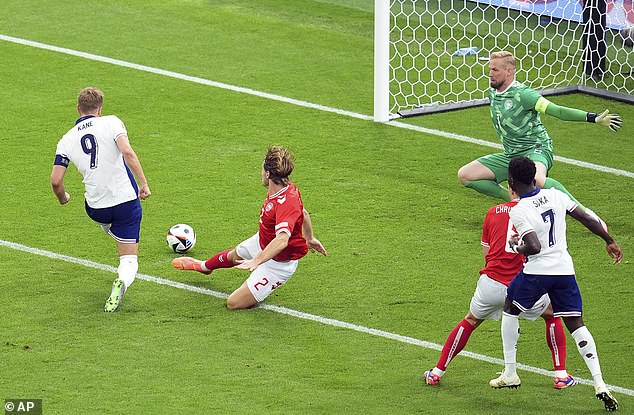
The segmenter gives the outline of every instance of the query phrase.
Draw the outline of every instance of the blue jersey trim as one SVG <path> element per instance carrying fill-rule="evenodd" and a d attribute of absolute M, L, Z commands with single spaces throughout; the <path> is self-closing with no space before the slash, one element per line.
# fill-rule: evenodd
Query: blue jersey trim
<path fill-rule="evenodd" d="M 540 188 L 536 188 L 536 189 L 521 196 L 521 198 L 524 198 L 534 196 L 538 194 L 540 192 Z"/>
<path fill-rule="evenodd" d="M 125 162 L 124 160 L 124 165 L 126 169 L 128 176 L 133 187 L 138 197 L 139 191 L 137 184 L 131 171 Z"/>
<path fill-rule="evenodd" d="M 68 167 L 70 161 L 68 157 L 57 154 L 56 155 L 54 165 L 59 165 L 64 167 Z"/>
<path fill-rule="evenodd" d="M 81 117 L 75 122 L 75 126 L 76 125 L 90 118 L 94 118 L 96 116 L 92 115 L 87 115 L 82 117 Z"/>

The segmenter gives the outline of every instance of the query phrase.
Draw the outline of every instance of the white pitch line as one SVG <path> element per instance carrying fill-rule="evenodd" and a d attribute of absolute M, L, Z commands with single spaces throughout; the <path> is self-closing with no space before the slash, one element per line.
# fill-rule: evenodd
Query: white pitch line
<path fill-rule="evenodd" d="M 338 114 L 365 120 L 373 120 L 371 116 L 364 115 L 349 111 L 334 108 L 282 96 L 259 91 L 252 89 L 214 81 L 148 66 L 88 53 L 28 40 L 0 34 L 0 40 L 51 51 L 114 65 L 187 81 L 195 83 L 233 91 L 300 106 Z"/>
<path fill-rule="evenodd" d="M 299 106 L 337 114 L 368 121 L 374 121 L 372 116 L 295 99 L 238 86 L 183 74 L 175 72 L 138 64 L 94 54 L 46 44 L 16 37 L 0 34 L 0 40 L 74 56 L 105 63 L 191 82 L 255 96 Z M 418 126 L 398 121 L 392 121 L 385 124 L 391 126 L 421 132 L 428 134 L 498 149 L 502 148 L 500 144 L 463 135 Z M 568 158 L 555 156 L 555 160 L 580 167 L 626 177 L 634 178 L 634 172 L 614 168 Z"/>
<path fill-rule="evenodd" d="M 398 334 L 316 315 L 280 306 L 265 304 L 260 304 L 260 308 L 286 315 L 327 325 L 351 330 L 425 348 L 440 351 L 443 347 L 438 344 Z M 117 268 L 115 267 L 84 259 L 69 256 L 0 239 L 0 246 L 49 258 L 59 260 L 117 274 Z M 155 276 L 138 273 L 137 278 L 148 281 L 222 299 L 226 299 L 228 294 L 208 289 L 190 285 Z M 460 355 L 474 359 L 504 366 L 504 360 L 463 350 Z M 518 369 L 551 377 L 555 376 L 553 371 L 518 363 Z M 634 390 L 618 386 L 608 385 L 611 390 L 625 395 L 634 396 Z M 593 380 L 577 378 L 580 384 L 593 385 Z"/>

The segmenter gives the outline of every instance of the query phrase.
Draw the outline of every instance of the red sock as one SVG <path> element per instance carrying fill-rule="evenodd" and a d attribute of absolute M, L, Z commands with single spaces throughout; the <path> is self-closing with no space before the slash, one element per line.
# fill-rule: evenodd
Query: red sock
<path fill-rule="evenodd" d="M 546 320 L 546 339 L 552 355 L 554 370 L 566 370 L 566 338 L 562 322 L 560 318 L 550 318 Z"/>
<path fill-rule="evenodd" d="M 470 336 L 474 329 L 472 325 L 468 321 L 463 319 L 452 331 L 449 335 L 442 349 L 440 358 L 436 366 L 439 369 L 444 371 L 453 358 L 462 351 L 467 343 Z"/>
<path fill-rule="evenodd" d="M 231 249 L 224 251 L 219 253 L 214 256 L 206 261 L 205 262 L 205 267 L 210 271 L 221 268 L 229 268 L 235 265 L 233 262 L 228 259 L 228 254 L 233 250 Z"/>

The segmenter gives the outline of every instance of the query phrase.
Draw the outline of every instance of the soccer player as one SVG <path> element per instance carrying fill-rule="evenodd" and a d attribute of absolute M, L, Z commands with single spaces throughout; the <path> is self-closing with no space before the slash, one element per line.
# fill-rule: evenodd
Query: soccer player
<path fill-rule="evenodd" d="M 142 209 L 139 199 L 146 199 L 152 194 L 141 165 L 129 142 L 127 131 L 122 121 L 114 115 L 102 116 L 103 93 L 96 88 L 88 87 L 79 92 L 77 110 L 80 117 L 58 143 L 51 178 L 52 188 L 60 203 L 65 206 L 70 200 L 70 195 L 66 192 L 63 179 L 70 161 L 73 163 L 83 177 L 85 188 L 85 210 L 89 217 L 101 226 L 103 230 L 115 239 L 120 260 L 117 277 L 113 283 L 111 293 L 104 307 L 104 311 L 111 312 L 117 310 L 126 291 L 135 279 L 138 268 L 138 247 L 142 214 Z M 136 177 L 137 183 L 131 173 Z"/>
<path fill-rule="evenodd" d="M 510 197 L 508 191 L 499 184 L 506 180 L 509 161 L 515 156 L 522 155 L 534 161 L 537 167 L 536 182 L 538 188 L 556 188 L 567 194 L 575 202 L 585 210 L 560 182 L 547 176 L 554 162 L 553 143 L 542 123 L 539 114 L 547 114 L 564 121 L 585 121 L 598 124 L 609 128 L 615 132 L 621 127 L 622 121 L 618 114 L 609 114 L 608 109 L 599 115 L 580 110 L 556 105 L 543 97 L 536 91 L 515 80 L 516 60 L 510 52 L 502 51 L 490 54 L 490 87 L 489 94 L 491 118 L 495 129 L 503 144 L 504 152 L 483 156 L 460 168 L 458 172 L 459 181 L 465 186 L 489 196 L 508 201 Z M 596 216 L 591 210 L 590 215 Z"/>
<path fill-rule="evenodd" d="M 258 232 L 232 249 L 220 252 L 206 261 L 201 261 L 187 257 L 176 258 L 171 262 L 176 269 L 197 271 L 209 275 L 214 269 L 234 267 L 252 272 L 245 282 L 227 298 L 227 307 L 232 310 L 250 308 L 263 301 L 276 289 L 288 281 L 297 269 L 299 259 L 305 256 L 308 250 L 316 251 L 325 256 L 327 253 L 320 241 L 314 237 L 310 216 L 304 208 L 299 191 L 289 178 L 294 166 L 293 156 L 287 148 L 279 146 L 270 146 L 265 156 L 261 172 L 262 183 L 269 191 L 261 209 Z"/>
<path fill-rule="evenodd" d="M 524 257 L 513 252 L 508 246 L 507 240 L 514 232 L 509 219 L 509 211 L 517 202 L 516 195 L 512 193 L 514 200 L 490 208 L 485 217 L 481 240 L 485 262 L 484 268 L 480 270 L 480 275 L 475 292 L 471 300 L 470 310 L 465 317 L 453 330 L 448 337 L 442 349 L 440 358 L 434 368 L 424 373 L 425 382 L 430 385 L 438 385 L 452 359 L 462 351 L 474 330 L 486 319 L 499 320 L 502 314 L 507 288 L 511 281 L 523 267 Z M 548 296 L 544 294 L 533 307 L 520 315 L 525 319 L 534 320 L 541 315 L 546 323 L 546 340 L 551 352 L 555 371 L 554 388 L 561 389 L 576 385 L 577 381 L 566 372 L 566 339 L 561 319 L 554 317 Z"/>
<path fill-rule="evenodd" d="M 538 189 L 535 184 L 536 166 L 528 157 L 515 157 L 509 164 L 509 187 L 522 198 L 510 212 L 510 218 L 518 233 L 509 240 L 509 248 L 528 257 L 524 268 L 513 280 L 508 289 L 502 320 L 502 332 L 505 369 L 501 376 L 491 381 L 492 387 L 508 387 L 520 382 L 516 372 L 516 348 L 519 336 L 518 314 L 532 308 L 545 292 L 551 299 L 554 315 L 562 318 L 587 366 L 593 378 L 596 397 L 601 400 L 608 411 L 615 411 L 619 404 L 604 384 L 594 339 L 582 320 L 582 300 L 576 280 L 572 259 L 567 249 L 566 234 L 566 214 L 571 216 L 605 241 L 607 252 L 617 263 L 621 262 L 622 252 L 604 225 L 585 212 L 566 194 L 556 189 Z"/>

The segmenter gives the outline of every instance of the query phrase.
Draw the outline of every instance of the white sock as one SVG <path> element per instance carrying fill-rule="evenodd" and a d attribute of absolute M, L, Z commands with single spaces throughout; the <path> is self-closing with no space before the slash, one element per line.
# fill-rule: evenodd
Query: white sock
<path fill-rule="evenodd" d="M 516 376 L 516 354 L 517 344 L 520 337 L 518 316 L 511 315 L 506 313 L 503 313 L 501 325 L 501 329 L 503 345 L 503 349 L 505 365 L 504 375 L 509 376 Z"/>
<path fill-rule="evenodd" d="M 445 371 L 441 370 L 436 367 L 435 366 L 433 370 L 432 368 L 432 373 L 438 376 L 442 376 L 441 377 L 444 375 Z"/>
<path fill-rule="evenodd" d="M 602 376 L 596 345 L 592 336 L 586 326 L 582 326 L 573 332 L 571 335 L 575 341 L 576 345 L 586 364 L 589 369 L 594 381 L 594 387 L 605 386 Z"/>
<path fill-rule="evenodd" d="M 566 378 L 569 376 L 566 370 L 555 370 L 555 377 L 562 378 Z"/>
<path fill-rule="evenodd" d="M 120 257 L 120 263 L 118 269 L 118 276 L 124 283 L 126 290 L 132 284 L 135 279 L 138 268 L 138 259 L 137 255 L 124 255 Z"/>

